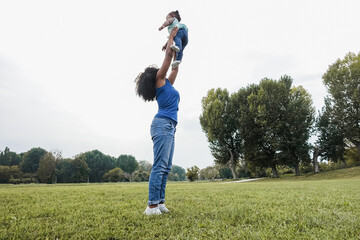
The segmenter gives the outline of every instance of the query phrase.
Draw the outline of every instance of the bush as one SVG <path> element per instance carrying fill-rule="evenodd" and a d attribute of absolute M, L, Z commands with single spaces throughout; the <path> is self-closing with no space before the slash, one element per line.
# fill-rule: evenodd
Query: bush
<path fill-rule="evenodd" d="M 314 170 L 314 168 L 312 164 L 308 163 L 302 163 L 304 164 L 300 164 L 300 172 L 302 173 L 306 173 L 313 172 Z"/>
<path fill-rule="evenodd" d="M 0 166 L 0 183 L 9 183 L 12 178 L 20 179 L 23 177 L 23 173 L 22 172 L 18 166 Z"/>
<path fill-rule="evenodd" d="M 176 173 L 170 172 L 168 175 L 168 180 L 171 181 L 180 181 L 180 177 L 179 177 L 178 173 Z"/>
<path fill-rule="evenodd" d="M 190 168 L 187 168 L 187 172 L 186 175 L 188 179 L 192 182 L 198 179 L 199 171 L 200 169 L 196 166 L 194 166 Z"/>
<path fill-rule="evenodd" d="M 23 176 L 23 179 L 24 183 L 35 183 L 37 182 L 37 178 L 36 174 L 29 173 L 25 173 Z"/>
<path fill-rule="evenodd" d="M 10 169 L 10 167 L 8 166 L 0 166 L 0 183 L 8 183 L 10 178 L 11 178 Z"/>
<path fill-rule="evenodd" d="M 181 167 L 176 165 L 172 165 L 172 168 L 169 174 L 168 179 L 171 181 L 185 181 L 186 179 L 186 173 L 185 169 Z"/>
<path fill-rule="evenodd" d="M 13 178 L 13 177 L 9 179 L 9 183 L 15 184 L 19 184 L 22 183 L 22 180 L 18 178 Z"/>
<path fill-rule="evenodd" d="M 344 156 L 346 160 L 346 164 L 350 166 L 360 166 L 359 154 L 357 149 L 356 147 L 352 147 L 350 148 L 345 150 L 345 156 Z"/>
<path fill-rule="evenodd" d="M 103 179 L 104 182 L 121 182 L 126 181 L 126 177 L 124 171 L 120 168 L 118 167 L 111 170 L 104 174 Z"/>
<path fill-rule="evenodd" d="M 137 182 L 149 181 L 150 174 L 148 172 L 141 170 L 139 170 L 132 173 L 132 181 Z"/>
<path fill-rule="evenodd" d="M 219 171 L 214 167 L 213 167 L 210 166 L 200 170 L 200 179 L 203 180 L 207 179 L 210 180 L 214 181 L 217 177 L 218 179 L 220 175 L 219 176 Z"/>
<path fill-rule="evenodd" d="M 222 179 L 228 179 L 232 178 L 231 168 L 230 170 L 230 168 L 226 166 L 222 166 L 222 167 L 218 169 L 219 173 L 219 177 Z"/>
<path fill-rule="evenodd" d="M 329 162 L 327 163 L 323 162 L 319 164 L 319 167 L 321 171 L 329 171 L 334 170 L 341 169 L 346 167 L 346 164 L 342 162 Z"/>

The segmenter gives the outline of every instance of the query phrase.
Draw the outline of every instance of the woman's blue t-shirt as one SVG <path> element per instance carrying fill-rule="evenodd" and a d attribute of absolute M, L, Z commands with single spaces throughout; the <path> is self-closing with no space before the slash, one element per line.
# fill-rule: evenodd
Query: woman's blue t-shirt
<path fill-rule="evenodd" d="M 160 88 L 156 88 L 156 98 L 158 105 L 158 112 L 155 116 L 155 117 L 171 119 L 177 123 L 177 114 L 179 107 L 178 107 L 180 99 L 180 97 L 179 93 L 172 85 L 169 81 L 170 80 L 166 79 L 166 84 Z"/>

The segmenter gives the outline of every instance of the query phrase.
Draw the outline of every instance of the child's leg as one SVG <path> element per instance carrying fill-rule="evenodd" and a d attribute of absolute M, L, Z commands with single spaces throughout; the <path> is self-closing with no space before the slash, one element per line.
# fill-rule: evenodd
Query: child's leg
<path fill-rule="evenodd" d="M 184 29 L 180 29 L 177 34 L 175 38 L 174 39 L 175 44 L 179 47 L 180 51 L 176 54 L 176 59 L 177 61 L 181 61 L 183 56 L 183 51 L 188 42 L 188 35 L 186 30 Z"/>

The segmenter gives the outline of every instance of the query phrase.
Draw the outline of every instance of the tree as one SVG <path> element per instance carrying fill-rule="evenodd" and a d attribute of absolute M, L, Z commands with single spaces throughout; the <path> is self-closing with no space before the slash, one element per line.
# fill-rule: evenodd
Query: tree
<path fill-rule="evenodd" d="M 213 155 L 217 163 L 228 164 L 228 165 L 232 172 L 233 178 L 236 179 L 236 164 L 238 163 L 242 148 L 241 146 L 243 142 L 239 135 L 239 132 L 237 126 L 236 114 L 234 114 L 234 107 L 231 101 L 227 90 L 217 89 L 212 89 L 208 91 L 207 96 L 202 99 L 202 113 L 200 117 L 200 124 L 207 137 L 212 155 Z"/>
<path fill-rule="evenodd" d="M 214 181 L 215 179 L 220 177 L 219 172 L 215 167 L 211 166 L 205 168 L 200 170 L 199 175 L 200 175 L 200 179 L 204 180 L 205 179 L 211 180 Z"/>
<path fill-rule="evenodd" d="M 348 147 L 350 148 L 346 149 L 345 154 L 346 162 L 350 164 L 348 165 L 360 165 L 359 154 L 359 153 L 355 147 Z"/>
<path fill-rule="evenodd" d="M 60 159 L 56 161 L 56 165 L 57 181 L 59 183 L 70 183 L 72 179 L 71 178 L 74 173 L 74 171 L 72 161 L 74 160 L 70 159 Z"/>
<path fill-rule="evenodd" d="M 72 162 L 71 162 L 73 170 L 73 173 L 71 177 L 71 182 L 79 183 L 88 182 L 86 181 L 90 178 L 89 177 L 90 170 L 85 160 L 85 155 L 81 154 L 79 156 L 78 154 Z"/>
<path fill-rule="evenodd" d="M 346 138 L 345 133 L 335 119 L 334 108 L 329 98 L 325 98 L 325 105 L 319 115 L 316 121 L 316 129 L 318 134 L 318 138 L 316 142 L 317 147 L 314 151 L 315 162 L 318 156 L 329 161 L 335 162 L 344 161 L 345 143 Z"/>
<path fill-rule="evenodd" d="M 279 81 L 266 78 L 261 81 L 259 85 L 260 88 L 257 94 L 253 94 L 248 97 L 249 105 L 252 116 L 254 116 L 254 123 L 256 124 L 256 128 L 258 139 L 255 143 L 250 142 L 253 154 L 251 155 L 252 161 L 261 166 L 270 167 L 272 170 L 274 178 L 278 176 L 276 165 L 280 163 L 280 159 L 277 157 L 277 153 L 281 151 L 282 145 L 281 145 L 285 124 L 285 117 L 287 108 L 289 101 L 289 96 L 291 88 L 292 80 L 289 76 L 282 76 Z"/>
<path fill-rule="evenodd" d="M 139 170 L 146 171 L 144 172 L 148 172 L 150 173 L 152 168 L 152 164 L 149 162 L 144 160 L 140 160 L 142 161 L 139 161 Z"/>
<path fill-rule="evenodd" d="M 280 158 L 282 158 L 282 163 L 295 168 L 295 174 L 300 176 L 300 169 L 299 167 L 300 163 L 309 163 L 310 161 L 309 152 L 311 147 L 308 142 L 314 120 L 314 114 L 315 110 L 312 106 L 312 100 L 310 95 L 303 87 L 299 86 L 300 87 L 292 87 L 289 96 L 289 102 L 286 107 L 285 118 L 284 117 L 285 124 L 282 138 Z"/>
<path fill-rule="evenodd" d="M 40 182 L 45 183 L 52 183 L 54 182 L 56 166 L 55 158 L 52 153 L 49 152 L 44 155 L 41 158 L 39 162 L 39 167 L 37 171 L 38 179 L 39 177 Z"/>
<path fill-rule="evenodd" d="M 6 147 L 4 151 L 0 153 L 0 165 L 6 166 L 10 166 L 11 162 L 10 151 L 8 147 Z"/>
<path fill-rule="evenodd" d="M 271 168 L 273 177 L 278 177 L 276 165 L 280 164 L 295 168 L 296 175 L 300 175 L 300 170 L 299 166 L 301 162 L 310 162 L 309 152 L 310 146 L 308 142 L 314 118 L 314 110 L 310 96 L 303 87 L 292 87 L 292 77 L 284 75 L 278 81 L 266 78 L 261 81 L 258 87 L 251 85 L 247 90 L 243 90 L 238 93 L 242 108 L 245 114 L 239 120 L 243 127 L 242 134 L 245 141 L 244 150 L 246 159 L 251 162 L 252 168 Z M 245 107 L 248 106 L 249 112 Z"/>
<path fill-rule="evenodd" d="M 172 165 L 172 168 L 168 176 L 168 180 L 173 181 L 185 181 L 186 179 L 186 173 L 185 169 L 181 167 L 176 165 Z"/>
<path fill-rule="evenodd" d="M 242 149 L 238 151 L 242 153 L 240 156 L 240 165 L 244 166 L 245 175 L 250 176 L 249 165 L 250 161 L 255 162 L 259 163 L 259 156 L 258 152 L 261 145 L 262 134 L 261 129 L 255 121 L 256 112 L 252 111 L 250 107 L 252 98 L 251 97 L 257 95 L 260 88 L 258 84 L 252 84 L 244 88 L 239 89 L 239 91 L 231 95 L 231 100 L 234 107 L 234 116 L 236 116 L 236 127 L 239 132 L 239 140 L 237 141 L 242 141 L 242 143 L 237 145 Z M 224 168 L 220 163 L 221 168 L 219 168 L 220 178 L 230 178 L 228 175 L 228 170 L 230 169 Z"/>
<path fill-rule="evenodd" d="M 103 179 L 104 182 L 122 182 L 126 180 L 124 172 L 121 168 L 118 167 L 111 170 L 104 174 Z"/>
<path fill-rule="evenodd" d="M 218 170 L 219 174 L 219 178 L 224 179 L 230 179 L 232 175 L 231 170 L 225 165 L 217 165 Z"/>
<path fill-rule="evenodd" d="M 319 169 L 319 164 L 317 160 L 319 156 L 321 153 L 321 151 L 317 145 L 315 145 L 313 151 L 313 157 L 312 159 L 313 163 L 312 161 L 313 165 L 314 173 L 318 173 L 320 172 Z"/>
<path fill-rule="evenodd" d="M 6 166 L 10 166 L 19 165 L 19 164 L 21 161 L 21 156 L 15 153 L 16 152 L 11 152 L 9 148 L 7 146 L 4 151 L 0 151 L 0 165 Z"/>
<path fill-rule="evenodd" d="M 105 155 L 101 152 L 97 150 L 93 150 L 82 154 L 87 165 L 90 169 L 89 181 L 92 182 L 102 182 L 102 181 L 104 174 L 115 167 L 115 160 L 112 156 Z"/>
<path fill-rule="evenodd" d="M 139 164 L 136 160 L 134 156 L 130 155 L 120 155 L 115 161 L 115 165 L 116 167 L 120 167 L 124 172 L 131 174 L 139 168 Z"/>
<path fill-rule="evenodd" d="M 22 162 L 20 164 L 21 170 L 25 173 L 36 173 L 38 169 L 39 165 L 39 162 L 42 156 L 44 156 L 47 152 L 47 151 L 43 149 L 38 147 L 39 148 L 33 148 L 24 154 Z"/>
<path fill-rule="evenodd" d="M 7 183 L 11 182 L 8 180 L 13 179 L 19 179 L 19 183 L 20 181 L 20 180 L 23 176 L 23 174 L 19 168 L 18 166 L 4 166 L 0 165 L 0 183 Z"/>
<path fill-rule="evenodd" d="M 332 112 L 331 112 L 333 124 L 339 128 L 339 132 L 343 133 L 345 138 L 355 146 L 360 154 L 360 53 L 356 54 L 350 52 L 345 55 L 344 59 L 338 59 L 334 64 L 330 65 L 327 71 L 322 77 L 323 81 L 329 92 L 328 101 L 331 102 Z"/>
<path fill-rule="evenodd" d="M 187 168 L 187 172 L 186 175 L 188 179 L 192 182 L 198 179 L 199 171 L 200 169 L 196 166 L 192 166 L 191 168 Z"/>

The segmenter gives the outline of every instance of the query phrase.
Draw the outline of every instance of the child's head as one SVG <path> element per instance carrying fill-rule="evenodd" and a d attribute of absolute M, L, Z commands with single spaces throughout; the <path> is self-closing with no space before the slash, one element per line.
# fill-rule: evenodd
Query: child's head
<path fill-rule="evenodd" d="M 174 11 L 173 11 L 168 14 L 169 16 L 174 17 L 180 22 L 181 22 L 181 18 L 178 10 Z"/>

